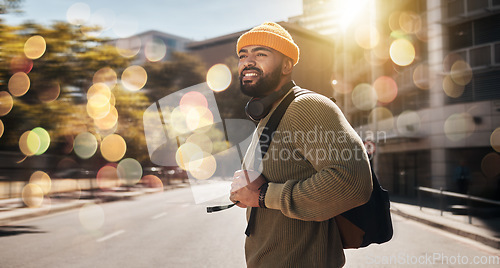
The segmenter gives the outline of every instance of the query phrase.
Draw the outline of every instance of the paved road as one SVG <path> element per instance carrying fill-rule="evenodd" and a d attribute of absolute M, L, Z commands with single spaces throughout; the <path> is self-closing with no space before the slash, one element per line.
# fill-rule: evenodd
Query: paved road
<path fill-rule="evenodd" d="M 133 200 L 101 204 L 14 223 L 9 226 L 0 227 L 0 267 L 193 267 L 244 267 L 243 245 L 244 241 L 244 210 L 235 207 L 227 211 L 210 214 L 205 213 L 205 206 L 195 205 L 189 187 L 140 197 Z M 484 261 L 486 257 L 497 261 L 500 251 L 491 249 L 426 226 L 394 216 L 395 236 L 392 242 L 380 246 L 376 245 L 360 250 L 346 250 L 347 267 L 366 267 L 375 265 L 379 267 L 400 267 L 409 264 L 421 264 L 414 267 L 445 263 L 435 267 L 471 267 L 458 263 L 466 260 L 472 262 L 477 255 L 479 261 Z M 499 267 L 485 264 L 476 267 Z"/>
<path fill-rule="evenodd" d="M 244 267 L 244 254 L 243 250 L 245 221 L 243 209 L 235 208 L 222 212 L 207 214 L 205 206 L 195 205 L 189 187 L 140 197 L 130 201 L 122 201 L 86 207 L 79 209 L 18 222 L 7 226 L 0 227 L 0 267 L 175 267 Z"/>

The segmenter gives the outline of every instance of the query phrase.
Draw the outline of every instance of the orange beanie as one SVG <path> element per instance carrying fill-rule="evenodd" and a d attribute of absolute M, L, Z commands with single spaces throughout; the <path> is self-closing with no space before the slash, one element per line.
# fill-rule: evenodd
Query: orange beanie
<path fill-rule="evenodd" d="M 299 57 L 299 48 L 294 42 L 291 35 L 283 27 L 276 23 L 270 22 L 267 22 L 255 27 L 249 31 L 240 36 L 237 42 L 237 54 L 244 47 L 250 45 L 260 45 L 272 48 L 291 58 L 294 65 L 298 63 Z"/>

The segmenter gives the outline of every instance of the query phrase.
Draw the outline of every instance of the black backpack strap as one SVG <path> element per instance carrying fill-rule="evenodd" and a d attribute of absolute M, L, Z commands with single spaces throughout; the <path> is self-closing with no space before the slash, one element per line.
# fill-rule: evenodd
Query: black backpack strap
<path fill-rule="evenodd" d="M 264 129 L 260 136 L 259 141 L 261 151 L 262 159 L 267 152 L 273 136 L 278 126 L 288 107 L 295 98 L 301 95 L 309 93 L 313 93 L 314 92 L 297 87 L 293 89 L 293 93 L 288 94 L 275 110 L 271 116 Z"/>
<path fill-rule="evenodd" d="M 276 108 L 263 130 L 259 138 L 259 142 L 261 151 L 261 159 L 258 161 L 254 161 L 254 169 L 258 170 L 260 163 L 266 154 L 272 140 L 274 133 L 278 127 L 278 126 L 288 107 L 295 98 L 301 95 L 311 93 L 315 93 L 313 92 L 299 87 L 295 87 L 292 93 L 288 94 Z M 245 233 L 249 237 L 253 228 L 255 219 L 256 208 L 251 208 L 250 215 Z"/>

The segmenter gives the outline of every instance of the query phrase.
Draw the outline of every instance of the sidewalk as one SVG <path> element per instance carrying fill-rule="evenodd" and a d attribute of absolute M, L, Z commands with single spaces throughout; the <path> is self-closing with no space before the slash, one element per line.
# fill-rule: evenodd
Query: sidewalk
<path fill-rule="evenodd" d="M 391 212 L 400 216 L 426 224 L 476 241 L 497 249 L 500 249 L 500 217 L 492 215 L 492 216 L 488 218 L 473 217 L 470 225 L 468 215 L 455 215 L 448 211 L 443 211 L 443 216 L 440 215 L 440 209 L 425 207 L 420 208 L 416 203 L 416 201 L 398 200 L 396 201 L 391 201 Z"/>

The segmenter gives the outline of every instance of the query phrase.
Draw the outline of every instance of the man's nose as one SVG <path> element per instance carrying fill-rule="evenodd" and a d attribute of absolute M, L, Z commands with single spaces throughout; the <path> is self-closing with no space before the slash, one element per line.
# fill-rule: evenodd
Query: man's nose
<path fill-rule="evenodd" d="M 250 55 L 251 56 L 247 56 L 244 61 L 243 64 L 246 67 L 255 66 L 256 62 L 255 64 L 255 59 L 254 57 Z"/>

